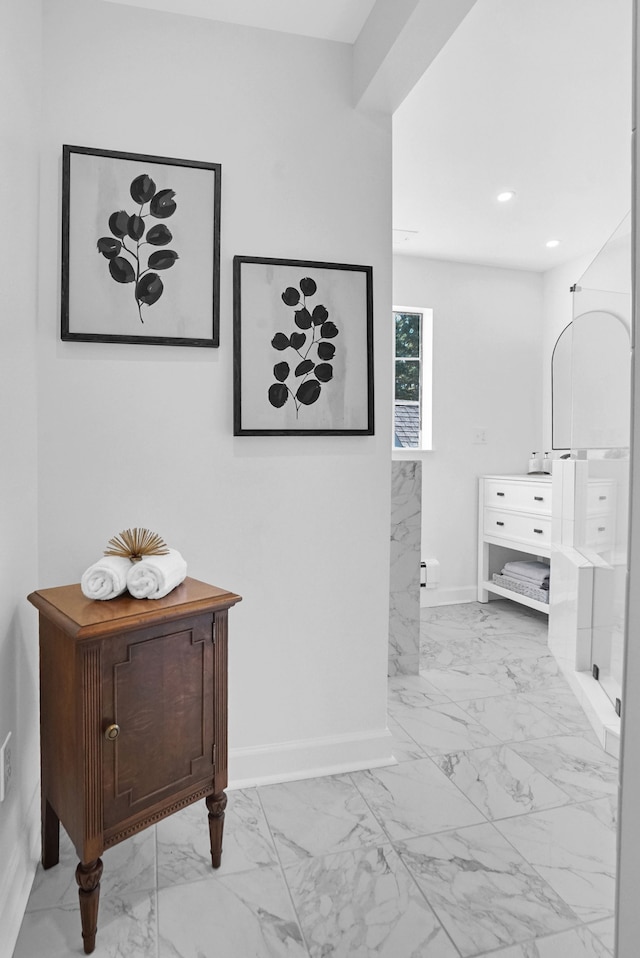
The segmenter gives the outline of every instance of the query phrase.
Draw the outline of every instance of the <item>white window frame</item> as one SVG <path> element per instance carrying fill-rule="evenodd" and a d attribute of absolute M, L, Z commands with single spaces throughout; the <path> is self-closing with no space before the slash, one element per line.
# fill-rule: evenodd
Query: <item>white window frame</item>
<path fill-rule="evenodd" d="M 432 402 L 433 380 L 433 309 L 425 307 L 405 306 L 394 305 L 392 309 L 392 332 L 393 340 L 392 357 L 392 450 L 395 458 L 411 458 L 416 452 L 432 450 Z M 420 420 L 419 445 L 411 447 L 398 447 L 394 446 L 395 409 L 396 329 L 395 313 L 404 313 L 419 314 L 421 318 L 420 355 Z"/>

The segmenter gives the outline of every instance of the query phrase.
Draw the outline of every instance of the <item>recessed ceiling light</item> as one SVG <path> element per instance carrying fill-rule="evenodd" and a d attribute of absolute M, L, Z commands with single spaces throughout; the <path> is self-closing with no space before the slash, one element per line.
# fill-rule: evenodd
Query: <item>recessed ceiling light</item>
<path fill-rule="evenodd" d="M 560 240 L 556 239 L 551 239 L 545 243 L 548 248 L 554 248 L 560 245 Z"/>
<path fill-rule="evenodd" d="M 507 202 L 513 199 L 516 195 L 515 191 L 505 191 L 497 194 L 497 200 L 502 203 Z"/>

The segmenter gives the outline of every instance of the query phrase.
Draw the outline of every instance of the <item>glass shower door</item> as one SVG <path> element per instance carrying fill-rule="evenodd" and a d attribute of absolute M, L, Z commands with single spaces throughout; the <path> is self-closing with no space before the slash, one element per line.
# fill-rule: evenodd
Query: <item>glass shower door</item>
<path fill-rule="evenodd" d="M 629 503 L 631 384 L 631 255 L 630 215 L 623 222 L 577 283 L 573 293 L 573 320 L 571 326 L 571 381 L 570 444 L 572 456 L 585 460 L 583 485 L 576 487 L 576 547 L 590 562 L 593 572 L 591 635 L 591 670 L 619 714 L 621 705 L 623 642 L 625 624 Z"/>

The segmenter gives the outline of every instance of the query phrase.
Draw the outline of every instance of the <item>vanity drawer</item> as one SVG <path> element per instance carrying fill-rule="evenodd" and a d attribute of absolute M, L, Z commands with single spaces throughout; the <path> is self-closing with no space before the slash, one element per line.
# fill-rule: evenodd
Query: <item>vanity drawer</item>
<path fill-rule="evenodd" d="M 511 482 L 498 479 L 486 479 L 484 485 L 484 507 L 526 512 L 530 513 L 551 515 L 551 481 L 537 481 Z"/>
<path fill-rule="evenodd" d="M 614 533 L 614 527 L 613 516 L 595 516 L 587 519 L 585 531 L 585 546 L 596 552 L 600 552 L 605 551 L 613 547 Z"/>
<path fill-rule="evenodd" d="M 497 509 L 485 508 L 484 513 L 484 535 L 512 540 L 525 544 L 530 544 L 537 547 L 550 548 L 551 538 L 551 518 L 546 516 L 525 515 Z"/>
<path fill-rule="evenodd" d="M 603 481 L 601 482 L 590 480 L 587 486 L 587 516 L 604 515 L 613 512 L 615 493 L 615 484 L 609 481 Z"/>

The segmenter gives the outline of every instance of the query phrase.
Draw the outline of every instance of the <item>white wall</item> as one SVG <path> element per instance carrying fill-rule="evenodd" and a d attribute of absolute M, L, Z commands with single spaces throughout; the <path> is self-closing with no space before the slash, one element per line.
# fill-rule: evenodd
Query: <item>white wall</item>
<path fill-rule="evenodd" d="M 13 776 L 5 802 L 0 805 L 0 924 L 0 956 L 11 954 L 29 891 L 38 852 L 39 827 L 38 764 L 38 665 L 36 628 L 25 596 L 37 585 L 36 408 L 35 340 L 37 297 L 38 173 L 38 133 L 41 67 L 41 0 L 25 0 L 0 5 L 0 87 L 4 92 L 2 103 L 2 135 L 0 139 L 0 204 L 3 226 L 0 236 L 2 288 L 0 371 L 0 536 L 0 745 L 11 731 Z"/>
<path fill-rule="evenodd" d="M 390 307 L 390 118 L 356 112 L 351 105 L 351 50 L 349 46 L 89 0 L 60 0 L 45 7 L 40 300 L 40 586 L 76 581 L 114 533 L 134 525 L 154 529 L 185 555 L 191 575 L 239 592 L 245 600 L 230 613 L 230 738 L 232 782 L 310 772 L 342 762 L 352 767 L 387 758 L 386 681 L 389 563 L 390 456 L 388 315 Z M 60 156 L 63 143 L 220 162 L 222 166 L 220 349 L 66 343 L 59 340 Z M 234 254 L 300 258 L 373 265 L 376 326 L 376 437 L 232 437 L 232 258 Z"/>
<path fill-rule="evenodd" d="M 542 284 L 540 275 L 523 271 L 469 265 L 405 256 L 394 256 L 393 297 L 397 305 L 433 307 L 433 450 L 420 454 L 423 462 L 423 497 L 422 556 L 440 561 L 440 588 L 422 591 L 423 599 L 431 605 L 475 599 L 477 576 L 477 478 L 486 473 L 526 473 L 531 450 L 540 450 L 541 385 L 540 381 Z M 487 431 L 487 444 L 473 443 L 478 427 Z"/>

